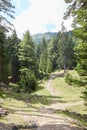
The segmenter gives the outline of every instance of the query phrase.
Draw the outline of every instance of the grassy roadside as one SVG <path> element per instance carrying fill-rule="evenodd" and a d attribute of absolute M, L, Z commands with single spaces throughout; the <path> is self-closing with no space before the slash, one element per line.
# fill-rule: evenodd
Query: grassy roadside
<path fill-rule="evenodd" d="M 83 87 L 79 87 L 79 88 L 75 86 L 71 86 L 66 83 L 65 82 L 64 78 L 62 77 L 58 77 L 60 78 L 53 79 L 52 84 L 53 88 L 54 86 L 55 91 L 57 91 L 59 96 L 61 96 L 61 100 L 67 102 L 73 102 L 83 100 L 81 98 L 83 89 L 85 89 Z"/>
<path fill-rule="evenodd" d="M 61 102 L 65 102 L 67 103 L 72 102 L 76 102 L 84 100 L 82 98 L 83 94 L 82 93 L 84 90 L 85 89 L 83 85 L 83 87 L 79 87 L 75 85 L 69 85 L 66 83 L 65 82 L 64 77 L 56 77 L 56 78 L 52 80 L 52 85 L 54 89 L 58 94 L 61 98 L 60 97 Z M 73 119 L 78 121 L 79 124 L 87 128 L 87 107 L 83 104 L 85 103 L 78 105 L 69 107 L 65 110 L 57 110 L 56 113 L 59 114 L 64 114 L 64 115 L 69 117 Z M 76 71 L 69 71 L 69 72 L 74 78 L 78 78 L 79 80 L 79 77 Z M 57 72 L 53 73 L 56 74 L 56 73 Z"/>
<path fill-rule="evenodd" d="M 75 85 L 67 85 L 69 84 L 65 83 L 65 80 L 63 76 L 61 77 L 57 77 L 52 80 L 52 85 L 54 89 L 58 94 L 61 98 L 60 97 L 62 103 L 63 102 L 67 102 L 65 103 L 74 102 L 82 101 L 83 99 L 82 98 L 83 94 L 82 93 L 85 89 L 83 85 L 83 87 L 79 87 Z M 87 114 L 86 107 L 85 108 L 84 104 L 80 105 L 75 106 L 77 107 L 70 107 L 70 109 L 73 109 L 71 110 L 76 111 L 82 114 Z M 70 75 L 71 73 L 73 77 L 74 75 L 75 78 L 79 78 L 79 77 L 76 71 L 69 71 Z M 58 72 L 53 73 L 55 74 Z M 61 72 L 62 74 L 62 71 Z"/>
<path fill-rule="evenodd" d="M 71 86 L 65 83 L 64 77 L 56 77 L 51 80 L 51 84 L 53 88 L 54 91 L 56 91 L 56 96 L 52 96 L 49 92 L 49 91 L 44 88 L 45 84 L 49 81 L 39 81 L 38 83 L 38 87 L 37 91 L 31 94 L 26 93 L 22 93 L 8 92 L 3 93 L 4 97 L 2 98 L 0 98 L 0 104 L 1 104 L 7 109 L 11 112 L 10 113 L 8 116 L 4 117 L 0 117 L 0 122 L 7 123 L 23 124 L 24 122 L 24 120 L 21 114 L 18 114 L 17 111 L 22 111 L 26 114 L 31 114 L 35 111 L 36 111 L 40 108 L 41 108 L 46 105 L 47 106 L 51 104 L 53 99 L 58 99 L 59 102 L 62 103 L 64 102 L 65 103 L 81 101 L 82 100 L 81 95 L 82 97 L 82 92 L 84 89 L 84 87 Z M 55 112 L 59 114 L 63 114 L 69 117 L 74 119 L 74 118 L 78 119 L 78 115 L 79 113 L 82 118 L 81 122 L 85 123 L 84 122 L 84 120 L 83 116 L 87 114 L 86 108 L 83 103 L 82 105 L 78 105 L 74 107 L 74 106 L 66 108 L 68 109 L 64 111 L 59 110 Z M 76 75 L 78 75 L 73 72 L 72 74 L 76 76 Z M 55 72 L 54 74 L 58 73 L 59 72 Z"/>
<path fill-rule="evenodd" d="M 49 105 L 51 103 L 51 99 L 49 97 L 51 96 L 49 92 L 44 88 L 44 86 L 46 82 L 44 81 L 39 81 L 38 86 L 38 90 L 35 92 L 31 94 L 25 93 L 17 93 L 10 91 L 4 91 L 3 94 L 3 98 L 0 98 L 0 103 L 3 107 L 9 111 L 9 114 L 7 116 L 1 117 L 0 118 L 0 122 L 8 124 L 9 122 L 9 124 L 12 123 L 19 125 L 23 125 L 25 122 L 24 118 L 23 120 L 23 115 L 19 113 L 22 111 L 24 113 L 26 114 L 24 115 L 31 114 L 35 111 L 37 111 L 37 110 L 45 105 Z"/>

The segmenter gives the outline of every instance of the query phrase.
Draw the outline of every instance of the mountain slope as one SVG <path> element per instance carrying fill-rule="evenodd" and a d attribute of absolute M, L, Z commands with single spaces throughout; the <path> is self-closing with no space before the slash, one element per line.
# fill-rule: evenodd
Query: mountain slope
<path fill-rule="evenodd" d="M 56 32 L 45 32 L 47 33 L 42 33 L 34 35 L 32 35 L 32 40 L 33 38 L 34 43 L 38 44 L 42 42 L 42 38 L 44 37 L 47 42 L 50 41 L 51 38 L 56 37 L 58 33 Z"/>

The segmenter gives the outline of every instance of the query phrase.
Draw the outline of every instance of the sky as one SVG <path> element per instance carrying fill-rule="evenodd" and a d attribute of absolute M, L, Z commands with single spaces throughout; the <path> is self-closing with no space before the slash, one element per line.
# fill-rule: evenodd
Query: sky
<path fill-rule="evenodd" d="M 26 30 L 29 30 L 31 35 L 39 33 L 50 32 L 58 32 L 61 28 L 61 24 L 63 20 L 63 17 L 67 7 L 67 4 L 63 1 L 65 0 L 12 0 L 13 5 L 15 5 L 15 21 L 14 19 L 13 23 L 18 35 L 21 36 L 22 36 L 24 32 L 25 33 Z M 64 21 L 64 23 L 66 27 L 67 30 L 71 30 L 71 19 L 66 20 L 68 21 Z"/>

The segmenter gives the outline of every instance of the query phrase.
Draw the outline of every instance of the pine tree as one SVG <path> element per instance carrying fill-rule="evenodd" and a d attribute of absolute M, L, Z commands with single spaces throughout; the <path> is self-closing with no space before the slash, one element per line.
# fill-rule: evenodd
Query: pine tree
<path fill-rule="evenodd" d="M 75 0 L 69 1 L 70 0 L 65 0 L 66 2 L 70 4 L 65 16 L 66 17 L 72 15 L 73 15 L 74 19 L 73 23 L 74 27 L 74 34 L 76 37 L 77 39 L 78 37 L 78 44 L 76 48 L 76 52 L 77 62 L 78 63 L 77 67 L 77 71 L 81 77 L 85 80 L 86 86 L 87 84 L 87 0 L 77 0 L 79 1 Z M 87 87 L 84 94 L 84 97 L 86 105 L 87 105 Z"/>
<path fill-rule="evenodd" d="M 47 70 L 51 71 L 51 72 L 56 69 L 58 68 L 57 60 L 59 55 L 58 52 L 58 41 L 57 37 L 58 39 L 58 35 L 56 38 L 52 38 L 50 41 L 48 48 L 48 57 L 47 62 L 48 60 L 47 65 Z"/>
<path fill-rule="evenodd" d="M 24 66 L 30 69 L 30 70 L 34 70 L 35 68 L 35 47 L 31 37 L 29 31 L 26 31 L 24 35 L 22 42 L 21 40 L 20 49 L 20 53 L 19 57 L 21 64 L 21 66 Z"/>
<path fill-rule="evenodd" d="M 49 73 L 53 71 L 53 66 L 52 62 L 51 57 L 52 56 L 48 55 L 47 60 L 47 72 Z"/>
<path fill-rule="evenodd" d="M 47 67 L 47 46 L 45 38 L 43 36 L 42 43 L 42 49 L 41 50 L 42 54 L 41 52 L 40 63 L 40 70 L 44 73 L 46 73 Z"/>
<path fill-rule="evenodd" d="M 85 78 L 86 75 L 87 77 L 87 43 L 81 43 L 75 48 L 76 52 L 77 60 L 78 61 L 77 70 L 80 76 L 83 76 Z"/>
<path fill-rule="evenodd" d="M 86 23 L 87 19 L 87 2 L 86 0 L 82 1 L 82 0 L 77 1 L 75 0 L 76 1 L 72 0 L 73 1 L 66 0 L 68 1 L 64 0 L 68 3 L 70 3 L 70 5 L 66 13 L 65 17 L 72 15 L 73 15 L 74 19 L 73 23 L 74 27 L 74 34 L 79 40 L 79 42 L 76 51 L 77 49 L 76 55 L 78 64 L 77 69 L 77 70 L 80 75 L 87 76 L 87 67 L 86 63 L 87 59 L 87 55 L 86 53 L 87 47 L 86 43 L 87 45 L 87 21 Z"/>
<path fill-rule="evenodd" d="M 11 0 L 0 0 L 0 12 L 1 12 L 1 15 L 0 15 L 0 28 L 6 29 L 5 30 L 8 30 L 11 29 L 11 26 L 10 25 L 13 25 L 9 22 L 9 20 L 6 18 L 8 15 L 10 18 L 14 18 L 13 13 L 15 12 L 13 10 L 15 7 L 12 5 Z M 6 17 L 5 17 L 6 16 Z"/>
<path fill-rule="evenodd" d="M 64 33 L 60 32 L 58 36 L 58 40 L 59 38 L 58 43 L 59 50 L 58 53 L 59 51 L 58 64 L 60 69 L 65 68 L 65 72 L 67 68 L 68 69 L 73 69 L 76 65 L 76 59 L 74 57 L 74 51 L 75 41 L 73 39 L 72 34 L 69 33 L 71 32 L 64 32 L 66 33 L 62 32 Z"/>
<path fill-rule="evenodd" d="M 12 78 L 12 82 L 17 82 L 19 79 L 19 70 L 20 66 L 18 54 L 19 52 L 19 45 L 20 41 L 17 36 L 16 31 L 14 30 L 11 36 L 12 37 L 7 38 L 9 39 L 9 46 L 8 51 L 9 49 L 9 55 L 11 56 L 9 56 L 11 64 L 11 70 L 12 68 L 11 72 Z"/>
<path fill-rule="evenodd" d="M 61 67 L 63 64 L 64 72 L 65 74 L 67 67 L 67 36 L 66 29 L 63 22 L 62 21 L 62 25 L 60 34 L 59 47 L 59 59 L 61 62 Z"/>
<path fill-rule="evenodd" d="M 21 67 L 20 70 L 21 74 L 20 75 L 20 84 L 22 88 L 23 90 L 24 88 L 24 91 L 30 92 L 35 90 L 36 88 L 36 68 L 37 64 L 36 66 L 37 61 L 36 63 L 35 52 L 35 47 L 30 34 L 29 31 L 26 31 L 24 35 L 23 39 L 20 44 L 19 57 Z"/>
<path fill-rule="evenodd" d="M 0 30 L 0 83 L 8 84 L 8 59 L 7 46 L 6 38 L 5 34 L 3 30 Z"/>

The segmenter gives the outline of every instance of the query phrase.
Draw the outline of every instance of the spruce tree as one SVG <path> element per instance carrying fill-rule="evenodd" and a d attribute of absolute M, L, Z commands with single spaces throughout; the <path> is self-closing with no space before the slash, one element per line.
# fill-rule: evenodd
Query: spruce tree
<path fill-rule="evenodd" d="M 12 82 L 17 82 L 19 79 L 19 70 L 20 66 L 18 54 L 19 52 L 19 45 L 20 41 L 17 36 L 15 29 L 12 34 L 8 39 L 10 40 L 8 40 L 9 42 L 9 46 L 8 51 L 9 49 L 9 55 L 11 67 L 11 68 Z"/>
<path fill-rule="evenodd" d="M 47 46 L 45 38 L 43 36 L 42 43 L 42 49 L 41 50 L 42 54 L 41 52 L 40 63 L 40 70 L 44 73 L 46 73 L 47 69 Z"/>
<path fill-rule="evenodd" d="M 16 8 L 12 5 L 11 0 L 0 0 L 0 13 L 1 11 L 0 20 L 0 26 L 1 30 L 2 28 L 8 31 L 10 29 L 11 29 L 12 24 L 11 23 L 10 21 L 9 23 L 8 16 L 10 18 L 14 18 L 13 13 L 14 13 L 13 9 Z"/>
<path fill-rule="evenodd" d="M 77 69 L 78 73 L 83 76 L 87 76 L 87 64 L 86 66 L 87 59 L 87 55 L 86 53 L 87 47 L 86 43 L 87 45 L 87 21 L 86 23 L 87 19 L 87 1 L 85 0 L 84 1 L 80 0 L 79 1 L 75 0 L 69 1 L 70 0 L 65 0 L 65 2 L 70 4 L 70 5 L 66 13 L 65 14 L 65 18 L 66 18 L 71 15 L 73 15 L 74 19 L 73 23 L 74 27 L 74 33 L 75 37 L 79 39 L 78 42 L 79 40 L 78 45 L 76 51 L 76 55 L 78 64 Z"/>
<path fill-rule="evenodd" d="M 76 65 L 76 59 L 74 57 L 74 51 L 75 41 L 73 39 L 72 34 L 69 33 L 71 32 L 60 32 L 58 36 L 58 40 L 59 38 L 58 43 L 59 50 L 58 51 L 59 55 L 58 60 L 58 64 L 60 69 L 64 68 L 66 72 L 66 69 L 73 69 Z"/>
<path fill-rule="evenodd" d="M 8 84 L 8 58 L 7 47 L 7 43 L 5 34 L 3 30 L 0 30 L 0 83 L 3 84 Z"/>
<path fill-rule="evenodd" d="M 65 0 L 65 2 L 70 4 L 68 9 L 65 15 L 65 19 L 66 18 L 71 15 L 73 15 L 74 21 L 73 20 L 74 30 L 74 34 L 76 37 L 77 39 L 78 37 L 78 44 L 76 48 L 76 56 L 78 65 L 77 66 L 77 71 L 81 77 L 85 80 L 86 86 L 87 84 L 87 0 L 77 0 L 79 1 L 75 0 L 69 1 L 70 0 Z M 86 90 L 84 94 L 85 103 L 87 104 L 87 87 Z"/>
<path fill-rule="evenodd" d="M 51 72 L 56 69 L 58 68 L 57 60 L 59 55 L 58 52 L 58 41 L 57 37 L 58 39 L 58 35 L 56 38 L 52 38 L 50 41 L 50 42 L 48 46 L 48 57 L 47 62 L 48 60 L 47 65 L 47 70 L 51 71 Z"/>
<path fill-rule="evenodd" d="M 53 66 L 51 58 L 51 57 L 48 53 L 47 62 L 47 72 L 49 73 L 53 71 Z"/>
<path fill-rule="evenodd" d="M 23 37 L 23 39 L 20 44 L 19 57 L 21 67 L 20 70 L 20 84 L 22 88 L 23 90 L 24 88 L 24 91 L 30 92 L 35 90 L 36 88 L 36 65 L 37 61 L 36 63 L 35 52 L 35 46 L 33 42 L 30 34 L 29 31 L 26 31 Z"/>
<path fill-rule="evenodd" d="M 67 33 L 65 32 L 67 32 L 63 22 L 62 23 L 60 35 L 59 44 L 59 58 L 61 62 L 61 65 L 63 65 L 64 71 L 65 74 L 67 67 L 67 50 L 68 52 L 67 47 Z"/>

